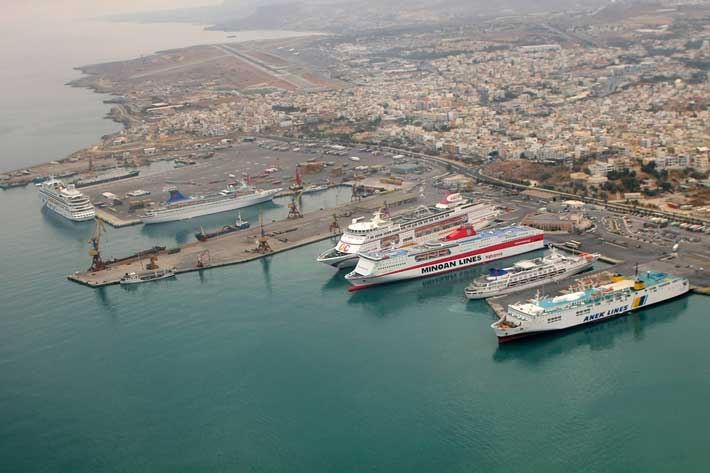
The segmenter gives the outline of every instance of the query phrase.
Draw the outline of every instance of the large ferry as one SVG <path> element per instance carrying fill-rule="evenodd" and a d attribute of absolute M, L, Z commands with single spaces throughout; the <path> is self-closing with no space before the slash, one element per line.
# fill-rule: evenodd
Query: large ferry
<path fill-rule="evenodd" d="M 41 183 L 38 187 L 39 193 L 43 206 L 65 218 L 74 221 L 85 221 L 94 219 L 96 214 L 95 209 L 88 198 L 75 188 L 75 186 L 70 184 L 65 186 L 63 182 L 53 178 L 51 178 Z"/>
<path fill-rule="evenodd" d="M 353 219 L 335 247 L 321 254 L 316 260 L 338 268 L 356 267 L 360 252 L 371 252 L 411 245 L 442 236 L 459 226 L 468 224 L 479 230 L 490 224 L 500 213 L 493 205 L 471 202 L 456 193 L 446 195 L 441 202 L 433 206 L 422 206 L 412 211 L 400 214 L 391 218 L 383 216 L 382 212 L 376 212 L 371 220 Z"/>
<path fill-rule="evenodd" d="M 466 225 L 457 229 L 444 238 L 430 241 L 411 247 L 374 252 L 362 253 L 355 269 L 344 277 L 352 284 L 351 291 L 374 285 L 393 282 L 406 279 L 424 277 L 477 265 L 543 248 L 544 244 L 544 233 L 540 230 L 523 226 L 511 226 L 477 233 L 471 225 Z"/>
<path fill-rule="evenodd" d="M 518 261 L 512 266 L 500 269 L 491 268 L 488 274 L 475 279 L 465 290 L 465 294 L 468 299 L 480 299 L 514 292 L 561 280 L 566 277 L 583 271 L 591 267 L 600 255 L 583 253 L 569 256 L 563 255 L 553 248 L 549 254 L 543 257 L 528 260 Z"/>
<path fill-rule="evenodd" d="M 610 283 L 550 298 L 537 297 L 527 302 L 509 305 L 505 316 L 491 325 L 500 343 L 519 338 L 546 332 L 562 330 L 576 326 L 608 319 L 622 314 L 685 294 L 689 289 L 688 279 L 659 272 L 646 272 L 646 274 L 629 279 L 616 274 Z"/>
<path fill-rule="evenodd" d="M 282 189 L 260 190 L 245 185 L 239 188 L 230 187 L 215 194 L 203 196 L 187 197 L 175 189 L 170 190 L 170 197 L 164 206 L 148 211 L 141 217 L 143 223 L 148 224 L 163 223 L 229 211 L 270 201 Z"/>

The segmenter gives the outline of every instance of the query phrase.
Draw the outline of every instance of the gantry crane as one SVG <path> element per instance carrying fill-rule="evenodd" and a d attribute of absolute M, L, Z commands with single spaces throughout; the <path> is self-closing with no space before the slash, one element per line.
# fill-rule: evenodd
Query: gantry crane
<path fill-rule="evenodd" d="M 289 211 L 287 219 L 293 219 L 302 218 L 303 216 L 297 204 L 297 200 L 301 198 L 302 192 L 297 192 L 291 195 L 291 201 L 288 205 Z"/>
<path fill-rule="evenodd" d="M 96 225 L 92 238 L 88 241 L 91 245 L 88 252 L 92 259 L 92 263 L 89 269 L 90 272 L 100 271 L 107 268 L 107 266 L 101 257 L 100 248 L 100 242 L 102 234 L 106 232 L 105 226 L 102 220 L 96 217 L 95 221 Z"/>
<path fill-rule="evenodd" d="M 341 233 L 341 229 L 338 223 L 336 214 L 333 214 L 333 220 L 330 225 L 329 229 L 331 233 L 336 234 Z"/>
<path fill-rule="evenodd" d="M 263 215 L 260 209 L 259 215 L 260 225 L 260 235 L 257 241 L 257 247 L 256 252 L 263 254 L 270 253 L 274 251 L 270 246 L 267 239 L 263 224 Z"/>

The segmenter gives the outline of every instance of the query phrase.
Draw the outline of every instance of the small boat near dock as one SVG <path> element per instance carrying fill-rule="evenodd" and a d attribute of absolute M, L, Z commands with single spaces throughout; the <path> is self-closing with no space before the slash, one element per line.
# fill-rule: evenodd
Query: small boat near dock
<path fill-rule="evenodd" d="M 198 240 L 203 242 L 208 240 L 208 239 L 242 230 L 249 228 L 250 226 L 249 222 L 242 219 L 240 213 L 234 225 L 225 226 L 221 229 L 211 232 L 205 232 L 202 226 L 200 232 L 195 234 L 195 236 Z"/>
<path fill-rule="evenodd" d="M 130 285 L 171 278 L 175 277 L 176 274 L 174 270 L 170 269 L 158 269 L 154 270 L 148 270 L 140 272 L 131 272 L 127 273 L 120 279 L 119 284 L 124 285 Z"/>

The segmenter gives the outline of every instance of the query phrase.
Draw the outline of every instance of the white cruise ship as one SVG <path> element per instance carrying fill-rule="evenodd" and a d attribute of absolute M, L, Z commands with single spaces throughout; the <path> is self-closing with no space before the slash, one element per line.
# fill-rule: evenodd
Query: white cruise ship
<path fill-rule="evenodd" d="M 275 195 L 279 193 L 282 189 L 258 190 L 245 185 L 238 189 L 230 187 L 218 193 L 205 196 L 187 197 L 175 189 L 170 191 L 170 197 L 164 206 L 147 211 L 140 219 L 146 224 L 155 224 L 188 219 L 201 216 L 230 211 L 258 204 L 272 200 Z"/>
<path fill-rule="evenodd" d="M 489 262 L 543 248 L 544 244 L 544 233 L 540 230 L 523 226 L 511 226 L 477 233 L 469 224 L 459 228 L 443 239 L 427 241 L 426 243 L 412 247 L 361 254 L 356 268 L 344 277 L 353 285 L 351 291 L 375 285 L 409 279 L 430 276 Z"/>
<path fill-rule="evenodd" d="M 468 299 L 479 299 L 506 294 L 530 288 L 557 281 L 590 268 L 600 255 L 583 253 L 569 256 L 559 253 L 554 247 L 549 254 L 543 257 L 527 260 L 518 261 L 512 266 L 500 269 L 491 268 L 488 274 L 475 279 L 465 290 L 465 294 Z"/>
<path fill-rule="evenodd" d="M 630 280 L 619 275 L 613 276 L 611 283 L 551 298 L 537 297 L 527 302 L 508 305 L 506 315 L 491 325 L 500 343 L 519 338 L 548 332 L 562 330 L 615 317 L 634 310 L 677 297 L 689 291 L 689 281 L 685 278 L 658 272 L 647 272 Z"/>
<path fill-rule="evenodd" d="M 62 181 L 51 178 L 39 184 L 38 189 L 40 198 L 44 207 L 72 221 L 85 221 L 94 219 L 96 214 L 95 209 L 88 198 L 72 185 L 64 185 Z"/>
<path fill-rule="evenodd" d="M 392 218 L 383 218 L 382 212 L 376 212 L 371 220 L 354 219 L 342 235 L 337 245 L 319 256 L 317 261 L 339 268 L 350 268 L 356 266 L 360 253 L 379 251 L 417 244 L 426 240 L 443 236 L 454 228 L 468 224 L 479 230 L 490 224 L 500 213 L 493 205 L 481 203 L 472 203 L 457 193 L 446 195 L 441 202 L 433 206 L 422 206 L 412 211 L 400 214 Z"/>

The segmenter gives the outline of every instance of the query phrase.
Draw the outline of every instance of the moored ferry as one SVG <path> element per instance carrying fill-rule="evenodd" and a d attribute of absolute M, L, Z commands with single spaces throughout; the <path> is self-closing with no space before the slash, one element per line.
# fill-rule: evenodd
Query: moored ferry
<path fill-rule="evenodd" d="M 491 268 L 488 274 L 475 279 L 465 290 L 465 294 L 468 299 L 479 299 L 506 294 L 530 288 L 557 281 L 590 268 L 600 255 L 583 253 L 568 256 L 559 253 L 554 247 L 548 255 L 534 259 L 518 261 L 509 267 L 501 268 Z"/>
<path fill-rule="evenodd" d="M 361 218 L 354 219 L 344 232 L 336 246 L 320 255 L 316 260 L 340 269 L 355 267 L 358 261 L 359 253 L 378 251 L 417 244 L 429 239 L 439 237 L 462 225 L 472 225 L 474 229 L 479 230 L 490 224 L 500 213 L 493 205 L 482 203 L 473 203 L 456 193 L 446 195 L 440 203 L 432 206 L 421 206 L 414 210 L 392 217 L 384 216 L 382 212 L 376 212 L 371 220 L 365 221 Z"/>
<path fill-rule="evenodd" d="M 270 201 L 282 189 L 260 190 L 244 185 L 239 188 L 230 187 L 218 193 L 204 196 L 187 197 L 175 189 L 170 190 L 170 199 L 161 207 L 147 211 L 141 218 L 144 224 L 162 223 L 180 220 L 229 211 Z"/>
<path fill-rule="evenodd" d="M 543 248 L 544 244 L 544 233 L 540 230 L 524 226 L 511 226 L 477 233 L 470 224 L 460 227 L 444 238 L 433 240 L 411 247 L 374 252 L 362 253 L 355 269 L 344 277 L 353 285 L 351 291 L 375 285 L 408 279 L 424 277 L 473 266 Z"/>
<path fill-rule="evenodd" d="M 73 221 L 85 221 L 94 219 L 96 212 L 88 197 L 83 194 L 72 185 L 66 185 L 60 180 L 51 178 L 42 182 L 38 187 L 39 195 L 42 202 L 43 206 L 63 217 Z"/>
<path fill-rule="evenodd" d="M 610 283 L 550 298 L 537 297 L 527 302 L 508 305 L 506 315 L 491 325 L 500 343 L 515 339 L 548 332 L 562 330 L 615 317 L 637 309 L 668 300 L 687 293 L 689 289 L 689 279 L 660 272 L 648 272 L 630 279 L 616 274 Z"/>

